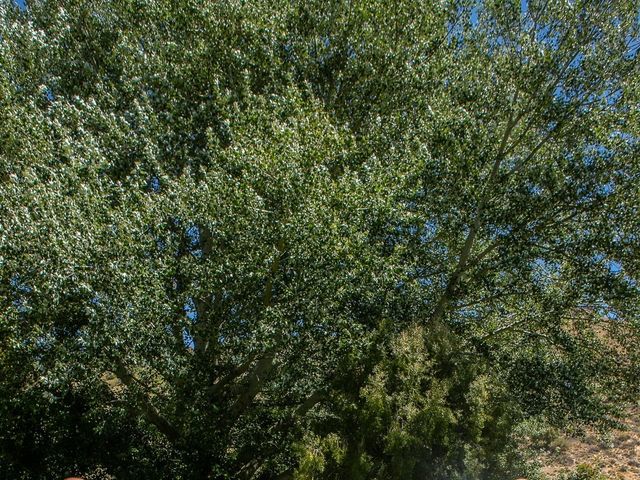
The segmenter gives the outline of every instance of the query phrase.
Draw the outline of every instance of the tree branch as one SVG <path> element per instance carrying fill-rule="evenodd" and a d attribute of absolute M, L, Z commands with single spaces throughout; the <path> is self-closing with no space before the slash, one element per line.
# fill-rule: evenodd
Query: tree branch
<path fill-rule="evenodd" d="M 208 297 L 202 298 L 194 299 L 197 315 L 197 324 L 194 336 L 194 347 L 197 352 L 204 352 L 208 349 L 209 343 L 207 332 L 209 325 L 209 317 L 211 306 L 210 293 Z M 211 254 L 213 247 L 213 238 L 210 229 L 204 225 L 199 226 L 199 242 L 202 253 L 202 259 L 207 259 Z"/>
<path fill-rule="evenodd" d="M 284 253 L 285 247 L 284 238 L 279 240 L 277 247 L 277 255 L 270 266 L 268 278 L 267 279 L 263 296 L 263 306 L 267 307 L 271 306 L 272 302 L 273 290 L 273 285 L 275 277 L 280 266 L 282 256 Z"/>
<path fill-rule="evenodd" d="M 324 390 L 317 390 L 310 395 L 295 411 L 295 416 L 299 417 L 303 417 L 307 413 L 316 405 L 325 399 L 328 396 Z"/>
<path fill-rule="evenodd" d="M 136 408 L 139 412 L 146 420 L 157 428 L 170 442 L 175 443 L 180 437 L 179 431 L 166 419 L 160 415 L 147 396 L 136 385 L 137 381 L 133 374 L 130 373 L 122 361 L 118 359 L 116 362 L 116 367 L 114 373 L 133 395 L 137 403 Z"/>
<path fill-rule="evenodd" d="M 218 394 L 222 389 L 234 380 L 242 375 L 247 372 L 256 359 L 256 354 L 248 356 L 250 357 L 247 360 L 234 368 L 228 373 L 224 377 L 220 378 L 210 386 L 207 393 L 211 396 Z"/>
<path fill-rule="evenodd" d="M 446 311 L 463 274 L 466 269 L 471 252 L 480 227 L 480 222 L 488 197 L 489 188 L 496 179 L 501 163 L 504 159 L 505 149 L 512 131 L 523 116 L 522 113 L 514 117 L 510 117 L 508 121 L 503 135 L 488 179 L 483 187 L 473 223 L 470 229 L 459 257 L 458 263 L 445 288 L 445 290 L 440 298 L 432 315 L 432 321 L 436 322 L 440 321 Z"/>
<path fill-rule="evenodd" d="M 264 385 L 269 373 L 273 367 L 275 358 L 275 351 L 271 351 L 266 353 L 258 362 L 248 377 L 246 387 L 243 392 L 235 403 L 231 408 L 231 414 L 232 418 L 238 418 L 251 404 Z"/>

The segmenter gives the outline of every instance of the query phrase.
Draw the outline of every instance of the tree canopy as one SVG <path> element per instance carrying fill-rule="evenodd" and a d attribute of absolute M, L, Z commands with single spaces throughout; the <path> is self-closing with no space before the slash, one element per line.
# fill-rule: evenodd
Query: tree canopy
<path fill-rule="evenodd" d="M 34 0 L 21 5 L 0 1 L 0 477 L 49 478 L 78 473 L 98 478 L 323 479 L 491 479 L 523 474 L 528 466 L 516 444 L 526 422 L 543 421 L 561 428 L 613 425 L 622 405 L 640 394 L 640 214 L 640 26 L 638 1 L 590 0 L 292 1 Z"/>

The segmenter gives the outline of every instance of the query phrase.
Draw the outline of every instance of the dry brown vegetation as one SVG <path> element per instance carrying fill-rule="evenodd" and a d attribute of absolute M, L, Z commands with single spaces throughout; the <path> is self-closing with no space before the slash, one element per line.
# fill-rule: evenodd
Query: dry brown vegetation
<path fill-rule="evenodd" d="M 614 430 L 604 435 L 593 432 L 587 433 L 582 437 L 573 438 L 565 436 L 559 436 L 552 440 L 542 452 L 540 460 L 544 466 L 542 471 L 551 479 L 573 470 L 580 464 L 590 465 L 598 469 L 608 478 L 612 480 L 640 480 L 640 407 L 635 407 L 630 409 L 627 416 L 623 419 L 624 429 Z"/>

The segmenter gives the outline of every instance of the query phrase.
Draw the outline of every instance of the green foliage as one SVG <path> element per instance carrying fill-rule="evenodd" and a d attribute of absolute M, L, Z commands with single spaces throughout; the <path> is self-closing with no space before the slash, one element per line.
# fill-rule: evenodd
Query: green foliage
<path fill-rule="evenodd" d="M 319 476 L 331 469 L 335 469 L 344 459 L 345 453 L 344 443 L 336 434 L 332 433 L 322 438 L 315 436 L 310 436 L 304 439 L 298 446 L 298 466 L 294 473 L 293 478 L 297 480 L 313 479 Z"/>
<path fill-rule="evenodd" d="M 23 9 L 9 0 L 0 0 L 0 478 L 54 478 L 63 474 L 110 475 L 116 478 L 483 479 L 516 477 L 530 468 L 517 450 L 518 433 L 537 420 L 554 429 L 585 425 L 607 428 L 625 402 L 640 394 L 640 257 L 640 141 L 639 22 L 635 2 L 348 1 L 29 1 Z"/>
<path fill-rule="evenodd" d="M 581 464 L 576 467 L 574 472 L 562 476 L 560 480 L 609 480 L 604 474 L 600 473 L 599 469 L 587 464 Z"/>

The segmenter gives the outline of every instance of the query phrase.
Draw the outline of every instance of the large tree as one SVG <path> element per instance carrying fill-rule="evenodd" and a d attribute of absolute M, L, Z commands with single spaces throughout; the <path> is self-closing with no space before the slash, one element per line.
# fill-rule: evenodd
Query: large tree
<path fill-rule="evenodd" d="M 639 395 L 640 89 L 638 4 L 635 0 L 378 2 L 364 1 L 32 1 L 19 5 L 3 0 L 0 8 L 0 477 L 45 478 L 75 473 L 132 478 L 226 478 L 481 479 L 523 473 L 514 432 L 532 418 L 560 427 L 612 424 L 621 405 Z"/>

